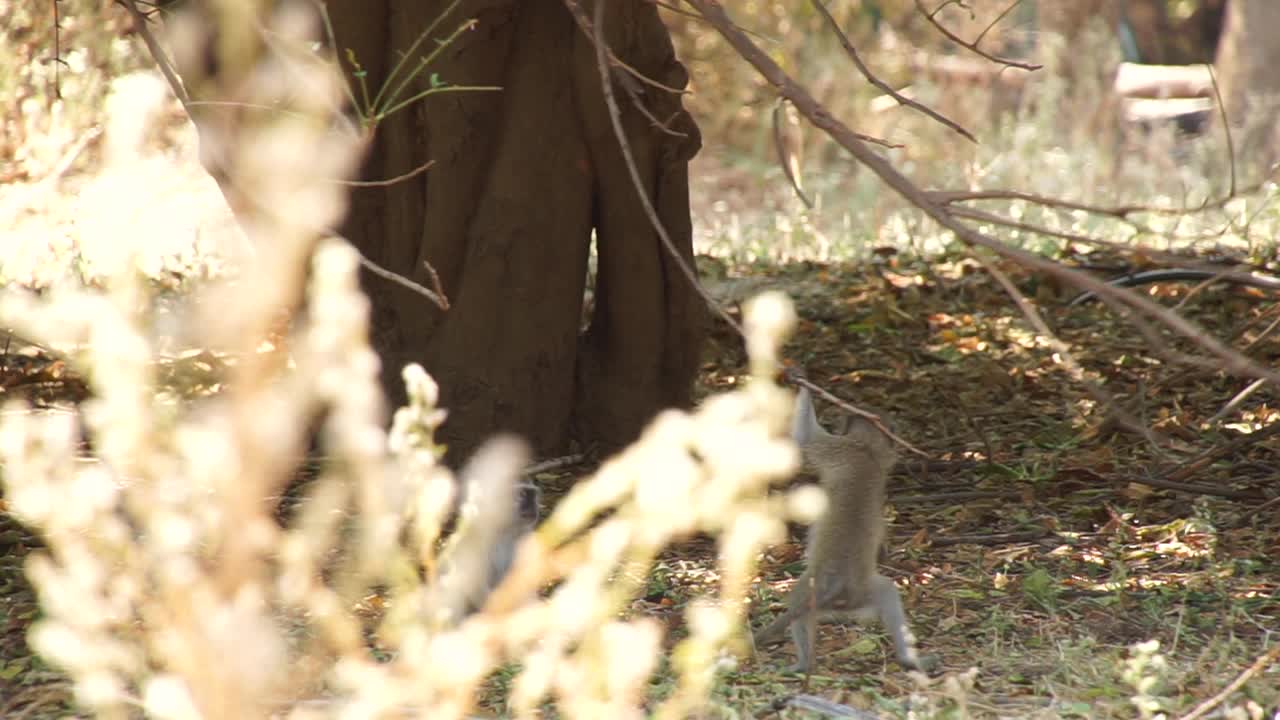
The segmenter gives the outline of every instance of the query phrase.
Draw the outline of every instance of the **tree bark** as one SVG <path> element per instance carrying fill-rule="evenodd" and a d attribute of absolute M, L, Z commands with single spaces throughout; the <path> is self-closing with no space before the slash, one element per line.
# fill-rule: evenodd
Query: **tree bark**
<path fill-rule="evenodd" d="M 1274 122 L 1274 114 L 1280 106 L 1280 74 L 1275 69 L 1280 66 L 1280 44 L 1276 40 L 1280 35 L 1280 4 L 1272 0 L 1231 0 L 1226 6 L 1223 32 L 1215 64 L 1223 96 L 1228 121 L 1233 128 L 1239 159 L 1266 167 L 1280 157 L 1280 129 Z"/>
<path fill-rule="evenodd" d="M 378 265 L 430 286 L 426 263 L 436 270 L 452 308 L 442 313 L 417 294 L 370 275 L 366 284 L 374 305 L 374 341 L 384 361 L 385 385 L 394 398 L 401 397 L 399 370 L 408 361 L 421 361 L 440 383 L 442 404 L 451 414 L 440 435 L 456 458 L 499 429 L 520 432 L 543 454 L 561 453 L 570 438 L 611 448 L 631 440 L 659 408 L 687 403 L 700 351 L 703 306 L 648 222 L 621 158 L 604 103 L 593 47 L 560 0 L 465 0 L 421 47 L 423 56 L 467 18 L 477 22 L 410 83 L 404 98 L 428 88 L 433 75 L 452 85 L 500 86 L 502 91 L 439 93 L 381 121 L 362 175 L 372 180 L 396 177 L 432 161 L 429 172 L 387 187 L 357 188 L 343 233 Z M 632 104 L 615 69 L 614 88 L 644 186 L 685 262 L 692 259 L 686 164 L 701 145 L 696 127 L 674 93 L 638 81 L 640 103 L 678 135 L 653 126 Z M 440 0 L 338 0 L 329 4 L 340 58 L 357 59 L 371 94 L 383 85 L 398 59 L 450 3 Z M 627 66 L 669 88 L 683 89 L 688 81 L 654 5 L 644 0 L 612 0 L 605 25 L 610 48 Z M 580 332 L 584 286 L 593 228 L 598 251 L 596 302 L 587 332 Z"/>

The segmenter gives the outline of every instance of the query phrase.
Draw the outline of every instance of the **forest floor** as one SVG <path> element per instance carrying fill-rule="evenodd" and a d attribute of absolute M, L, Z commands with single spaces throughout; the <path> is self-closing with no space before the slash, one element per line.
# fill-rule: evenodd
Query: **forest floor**
<path fill-rule="evenodd" d="M 998 284 L 971 260 L 921 260 L 886 251 L 870 263 L 794 263 L 753 267 L 709 286 L 728 295 L 777 287 L 795 298 L 802 322 L 786 353 L 790 364 L 843 399 L 887 414 L 925 457 L 906 453 L 891 481 L 892 524 L 883 568 L 900 584 L 920 644 L 943 658 L 945 681 L 916 681 L 894 662 L 888 642 L 866 639 L 880 630 L 833 626 L 820 631 L 820 669 L 807 681 L 783 671 L 795 659 L 787 642 L 722 677 L 718 697 L 725 707 L 759 711 L 805 685 L 811 693 L 891 716 L 931 708 L 943 716 L 1028 717 L 1133 717 L 1142 677 L 1155 681 L 1144 691 L 1174 717 L 1217 694 L 1264 653 L 1274 661 L 1280 635 L 1280 397 L 1275 389 L 1258 390 L 1232 410 L 1226 406 L 1250 381 L 1169 362 L 1099 302 L 1069 306 L 1073 293 L 1013 266 L 1000 267 L 1033 299 L 1088 378 L 1113 399 L 1113 406 L 1098 402 L 1068 371 L 1059 353 L 1032 332 Z M 1269 367 L 1280 366 L 1277 300 L 1254 290 L 1165 284 L 1144 290 Z M 689 596 L 714 581 L 714 546 L 696 541 L 669 552 L 651 580 L 650 611 L 676 619 Z M 767 553 L 752 613 L 757 625 L 777 611 L 786 589 L 802 568 L 803 540 L 798 531 L 791 542 Z M 741 342 L 720 322 L 707 355 L 702 381 L 708 393 L 732 385 L 746 372 Z M 1230 698 L 1229 705 L 1280 709 L 1280 669 L 1274 665 Z M 1157 661 L 1135 649 L 1137 643 L 1158 640 Z M 1138 424 L 1130 427 L 1110 407 L 1123 408 Z M 1187 342 L 1166 336 L 1170 348 L 1188 349 Z"/>
<path fill-rule="evenodd" d="M 708 287 L 731 301 L 766 288 L 782 288 L 796 300 L 802 322 L 786 353 L 790 364 L 844 399 L 890 414 L 898 430 L 927 456 L 905 454 L 891 486 L 892 524 L 885 569 L 900 585 L 921 645 L 942 658 L 945 681 L 918 682 L 894 663 L 876 629 L 825 627 L 820 634 L 820 669 L 806 684 L 812 694 L 894 715 L 909 708 L 963 706 L 975 717 L 1132 717 L 1136 675 L 1160 680 L 1148 692 L 1169 712 L 1184 712 L 1217 693 L 1280 640 L 1280 396 L 1264 386 L 1233 410 L 1222 411 L 1248 380 L 1168 362 L 1099 302 L 1069 306 L 1072 293 L 1012 266 L 1003 268 L 1041 309 L 1084 372 L 1151 434 L 1127 426 L 1068 372 L 1059 354 L 1027 327 L 1002 289 L 970 260 L 922 259 L 886 252 L 864 263 L 793 263 L 729 269 Z M 0 689 L 0 707 L 31 712 L 66 710 L 68 684 L 27 648 L 25 634 L 39 607 L 20 570 L 37 541 L 0 507 Z M 1172 284 L 1148 288 L 1150 293 L 1265 364 L 1280 366 L 1276 299 L 1258 291 L 1223 285 L 1198 289 Z M 677 623 L 686 602 L 714 581 L 714 550 L 710 541 L 694 541 L 667 552 L 650 580 L 650 591 L 633 609 Z M 783 673 L 793 651 L 786 643 L 721 676 L 716 696 L 725 706 L 758 712 L 801 686 L 803 679 Z M 55 358 L 9 354 L 0 359 L 0 389 L 54 403 L 83 398 L 84 386 Z M 773 612 L 800 565 L 802 541 L 798 538 L 767 553 L 752 613 L 758 623 Z M 732 385 L 745 373 L 742 344 L 722 322 L 712 334 L 700 383 L 707 394 Z M 1274 709 L 1280 702 L 1280 682 L 1274 665 L 1229 700 Z M 552 499 L 585 467 L 539 477 Z M 1136 667 L 1134 643 L 1159 640 L 1159 661 Z"/>
<path fill-rule="evenodd" d="M 1215 694 L 1280 640 L 1280 444 L 1276 390 L 1251 395 L 1235 410 L 1224 409 L 1250 383 L 1215 370 L 1182 367 L 1154 353 L 1134 329 L 1098 303 L 1068 306 L 1072 294 L 1012 266 L 1002 267 L 1038 306 L 1088 378 L 1113 398 L 1114 407 L 1097 402 L 1066 368 L 1059 353 L 1031 331 L 1001 287 L 970 260 L 925 262 L 889 254 L 868 265 L 791 263 L 752 274 L 796 297 L 802 325 L 787 355 L 809 378 L 852 403 L 887 412 L 926 458 L 906 454 L 891 482 L 892 525 L 886 567 L 904 589 L 915 632 L 959 682 L 918 685 L 892 661 L 887 642 L 868 642 L 858 629 L 831 628 L 822 633 L 823 665 L 810 687 L 868 709 L 903 712 L 902 696 L 914 691 L 944 707 L 965 706 L 978 717 L 1130 717 L 1137 683 L 1126 671 L 1160 679 L 1150 692 L 1175 717 Z M 1164 285 L 1147 290 L 1218 336 L 1230 339 L 1266 366 L 1278 366 L 1277 301 L 1249 290 Z M 752 696 L 755 705 L 795 689 L 800 679 L 777 674 L 793 657 L 786 643 L 724 681 L 726 703 Z M 768 616 L 803 552 L 799 539 L 766 555 L 757 618 Z M 742 354 L 728 333 L 721 333 L 709 358 L 706 384 L 728 383 L 742 372 Z M 1274 714 L 1280 702 L 1280 676 L 1274 666 L 1232 702 L 1248 697 Z M 1135 669 L 1132 645 L 1156 639 L 1166 665 Z M 1123 408 L 1138 424 L 1128 427 L 1110 407 Z M 1166 337 L 1170 347 L 1187 348 L 1186 342 Z"/>
<path fill-rule="evenodd" d="M 1191 351 L 1190 342 L 1164 333 L 1158 349 L 1100 303 L 1069 304 L 1075 292 L 1014 265 L 996 263 L 1037 306 L 1081 370 L 1077 378 L 1058 347 L 1031 330 L 1007 294 L 974 260 L 960 253 L 923 256 L 873 242 L 857 261 L 754 261 L 711 255 L 698 258 L 709 293 L 730 308 L 756 292 L 775 287 L 795 298 L 801 323 L 785 354 L 789 364 L 841 398 L 889 414 L 900 433 L 925 454 L 906 453 L 891 481 L 891 532 L 883 570 L 898 582 L 920 644 L 943 661 L 939 675 L 929 681 L 906 673 L 893 661 L 878 628 L 823 627 L 817 672 L 808 679 L 785 673 L 793 648 L 784 643 L 719 675 L 715 695 L 725 717 L 766 715 L 774 702 L 800 690 L 889 717 L 1139 717 L 1135 696 L 1173 717 L 1188 712 L 1245 677 L 1222 706 L 1275 714 L 1280 706 L 1280 663 L 1275 662 L 1280 638 L 1280 390 L 1265 385 L 1247 394 L 1249 379 L 1172 361 L 1173 351 Z M 21 568 L 41 542 L 7 513 L 0 498 L 0 717 L 54 717 L 68 712 L 71 690 L 65 677 L 31 652 L 25 635 L 40 609 Z M 1265 366 L 1280 367 L 1280 306 L 1275 295 L 1248 288 L 1170 283 L 1141 289 Z M 686 603 L 715 582 L 714 548 L 709 540 L 694 540 L 666 552 L 632 611 L 662 618 L 677 635 Z M 0 392 L 52 406 L 84 399 L 86 386 L 56 357 L 7 349 L 0 356 Z M 757 625 L 773 613 L 801 564 L 800 532 L 766 554 L 751 611 Z M 699 384 L 702 396 L 732 386 L 746 373 L 742 343 L 722 321 L 714 323 Z M 576 467 L 538 476 L 551 501 L 588 467 Z M 181 197 L 211 192 L 208 178 L 191 179 L 187 194 L 177 184 L 151 183 Z M 501 683 L 495 681 L 486 703 L 499 710 Z M 1088 262 L 1118 267 L 1122 259 L 1094 254 Z M 26 226 L 21 237 L 36 237 L 40 229 Z"/>

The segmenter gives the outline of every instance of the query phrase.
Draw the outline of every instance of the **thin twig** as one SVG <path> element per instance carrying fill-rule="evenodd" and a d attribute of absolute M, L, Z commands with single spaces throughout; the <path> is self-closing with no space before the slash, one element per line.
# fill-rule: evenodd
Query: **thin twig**
<path fill-rule="evenodd" d="M 1262 671 L 1269 665 L 1280 658 L 1280 645 L 1275 645 L 1267 652 L 1258 657 L 1255 661 L 1221 691 L 1196 706 L 1193 710 L 1179 718 L 1179 720 L 1196 720 L 1209 712 L 1226 700 L 1230 695 L 1238 690 L 1250 679 Z"/>
<path fill-rule="evenodd" d="M 335 181 L 342 185 L 356 187 L 379 187 L 390 186 L 412 178 L 424 172 L 434 165 L 435 160 L 431 159 L 410 171 L 389 179 L 368 181 L 360 180 L 341 180 Z"/>
<path fill-rule="evenodd" d="M 1040 70 L 1043 66 L 1039 64 L 1000 57 L 978 48 L 977 41 L 971 43 L 964 40 L 943 25 L 934 16 L 950 2 L 945 2 L 931 13 L 925 9 L 922 0 L 915 0 L 915 5 L 920 12 L 937 30 L 951 41 L 968 49 L 972 52 L 995 63 L 1030 71 Z M 979 39 L 987 33 L 985 29 Z"/>
<path fill-rule="evenodd" d="M 983 31 L 978 34 L 974 41 L 975 46 L 980 44 L 987 34 L 1009 14 L 1013 10 L 1022 3 L 1022 0 L 1015 0 L 993 19 Z"/>
<path fill-rule="evenodd" d="M 1212 64 L 1206 64 L 1214 94 L 1224 132 L 1227 154 L 1229 161 L 1230 182 L 1228 196 L 1233 197 L 1236 191 L 1236 162 L 1234 151 L 1233 139 L 1227 117 L 1225 105 L 1217 79 Z"/>
<path fill-rule="evenodd" d="M 832 31 L 837 37 L 855 66 L 867 81 L 902 105 L 915 109 L 960 134 L 972 142 L 977 143 L 977 139 L 966 129 L 956 122 L 927 106 L 901 94 L 871 72 L 863 62 L 853 44 L 827 9 L 822 0 L 809 0 L 814 8 L 821 14 Z"/>
<path fill-rule="evenodd" d="M 1119 423 L 1142 436 L 1152 447 L 1159 444 L 1149 428 L 1121 407 L 1112 395 L 1087 377 L 1082 366 L 1076 361 L 1067 344 L 1059 338 L 1048 326 L 1039 313 L 1025 296 L 1012 282 L 1005 273 L 979 256 L 974 256 L 984 268 L 1002 287 L 1034 329 L 1049 342 L 1074 380 L 1083 385 L 1087 392 L 1097 401 L 1110 408 Z"/>
<path fill-rule="evenodd" d="M 1217 461 L 1231 456 L 1241 449 L 1251 446 L 1280 433 L 1280 423 L 1272 423 L 1264 428 L 1237 438 L 1228 443 L 1210 449 L 1184 464 L 1176 470 L 1165 475 L 1166 479 L 1177 482 L 1193 476 Z"/>
<path fill-rule="evenodd" d="M 1047 530 L 1034 530 L 1030 531 L 1012 532 L 1007 533 L 940 536 L 930 536 L 929 543 L 935 547 L 948 546 L 962 544 L 992 545 L 1003 545 L 1016 543 L 1033 542 L 1051 536 L 1051 532 Z"/>
<path fill-rule="evenodd" d="M 382 267 L 369 259 L 351 244 L 352 249 L 356 250 L 360 257 L 360 263 L 370 272 L 382 278 L 400 285 L 427 298 L 443 311 L 449 310 L 450 304 L 443 291 L 435 292 L 403 276 Z M 436 280 L 438 286 L 438 278 Z"/>
<path fill-rule="evenodd" d="M 1137 204 L 1108 207 L 1061 199 L 1018 190 L 977 190 L 955 191 L 930 190 L 923 193 L 942 206 L 957 202 L 975 200 L 1020 200 L 1054 208 L 1079 211 L 1126 220 L 1133 214 L 1146 214 L 1180 215 L 1221 208 L 1241 195 L 1257 192 L 1270 183 L 1280 171 L 1280 162 L 1269 168 L 1264 179 L 1254 184 L 1212 200 L 1207 199 L 1196 208 L 1183 208 Z"/>
<path fill-rule="evenodd" d="M 643 0 L 679 16 L 686 17 L 705 24 L 706 20 L 699 15 L 662 0 Z M 777 38 L 772 38 L 755 31 L 744 28 L 743 31 L 753 37 L 770 42 L 777 42 Z"/>
<path fill-rule="evenodd" d="M 606 46 L 606 52 L 610 66 L 621 68 L 638 81 L 677 95 L 684 95 L 690 92 L 686 89 L 672 87 L 647 76 L 620 59 Z M 571 7 L 571 12 L 581 32 L 594 42 L 597 32 L 593 29 L 591 20 L 582 12 Z"/>
<path fill-rule="evenodd" d="M 1261 516 L 1265 517 L 1265 513 L 1269 512 L 1272 508 L 1280 506 L 1280 495 L 1265 502 L 1253 510 L 1250 517 L 1256 517 Z"/>
<path fill-rule="evenodd" d="M 1194 483 L 1180 482 L 1163 478 L 1117 476 L 1110 479 L 1136 484 L 1148 485 L 1150 487 L 1208 497 L 1219 497 L 1234 500 L 1247 502 L 1259 500 L 1258 492 L 1240 491 L 1202 483 Z"/>
<path fill-rule="evenodd" d="M 172 62 L 163 49 L 148 26 L 146 17 L 138 8 L 135 0 L 120 0 L 124 5 L 134 20 L 136 30 L 159 67 L 174 94 L 187 112 L 188 116 L 192 115 L 190 105 L 190 97 L 175 70 Z"/>
<path fill-rule="evenodd" d="M 1272 308 L 1262 313 L 1261 317 L 1265 317 L 1267 313 L 1277 309 L 1277 317 L 1262 331 L 1245 345 L 1243 350 L 1247 351 L 1273 334 L 1280 325 L 1280 305 L 1273 305 Z M 1239 331 L 1242 333 L 1246 331 L 1247 327 Z"/>
<path fill-rule="evenodd" d="M 1002 499 L 1007 500 L 1016 500 L 1022 497 L 1022 493 L 1009 491 L 957 491 L 949 492 L 909 495 L 890 495 L 890 499 L 898 506 L 914 506 L 929 503 L 943 503 L 950 504 L 980 500 Z"/>
<path fill-rule="evenodd" d="M 531 475 L 548 472 L 575 465 L 582 463 L 586 460 L 586 455 L 579 453 L 542 461 L 526 467 L 523 472 L 527 475 Z"/>
<path fill-rule="evenodd" d="M 804 192 L 797 176 L 798 167 L 793 167 L 792 161 L 796 155 L 788 153 L 785 143 L 784 130 L 785 100 L 780 98 L 775 104 L 772 114 L 773 138 L 780 165 L 787 180 L 798 197 L 807 208 L 811 210 L 815 207 L 812 202 Z"/>
<path fill-rule="evenodd" d="M 659 218 L 643 183 L 621 121 L 621 112 L 614 94 L 608 68 L 606 47 L 602 30 L 604 2 L 597 2 L 595 9 L 595 27 L 585 24 L 586 18 L 576 0 L 563 0 L 581 27 L 591 27 L 590 36 L 595 47 L 598 71 L 602 85 L 603 96 L 608 109 L 612 127 L 631 180 L 646 216 L 674 262 L 691 286 L 716 313 L 740 336 L 745 337 L 743 328 L 699 283 L 695 272 L 684 259 Z"/>

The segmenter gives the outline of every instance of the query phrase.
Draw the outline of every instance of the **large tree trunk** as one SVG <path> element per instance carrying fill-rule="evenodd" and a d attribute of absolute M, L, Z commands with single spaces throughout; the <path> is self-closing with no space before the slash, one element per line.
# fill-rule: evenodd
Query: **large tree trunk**
<path fill-rule="evenodd" d="M 1226 6 L 1223 32 L 1215 64 L 1229 121 L 1235 132 L 1236 146 L 1240 160 L 1265 167 L 1280 157 L 1280 127 L 1274 122 L 1274 114 L 1280 107 L 1280 44 L 1280 3 L 1275 0 L 1230 0 Z"/>
<path fill-rule="evenodd" d="M 559 453 L 571 438 L 612 448 L 633 438 L 646 420 L 664 406 L 686 404 L 699 357 L 702 304 L 646 219 L 611 130 L 591 43 L 560 0 L 465 0 L 423 45 L 422 56 L 466 18 L 478 21 L 408 86 L 406 97 L 429 87 L 431 74 L 452 85 L 500 86 L 501 92 L 438 93 L 382 121 L 363 173 L 366 179 L 392 178 L 434 161 L 428 172 L 392 186 L 356 189 L 344 234 L 376 263 L 429 286 L 425 262 L 435 269 L 452 306 L 442 313 L 418 295 L 370 275 L 367 286 L 375 307 L 375 342 L 383 358 L 389 392 L 399 393 L 399 369 L 408 361 L 421 361 L 439 382 L 450 418 L 440 433 L 456 457 L 498 429 L 520 432 L 542 453 Z M 626 96 L 620 69 L 613 76 L 627 134 L 646 190 L 686 263 L 692 260 L 686 165 L 700 145 L 697 129 L 675 93 L 635 81 L 640 100 L 668 129 L 653 127 Z M 372 91 L 382 86 L 397 61 L 449 3 L 442 0 L 330 0 L 340 58 L 352 51 Z M 644 0 L 612 0 L 605 29 L 611 49 L 628 67 L 668 88 L 684 89 L 687 79 L 653 4 Z M 580 333 L 584 283 L 593 228 L 599 257 L 595 307 L 587 333 Z"/>

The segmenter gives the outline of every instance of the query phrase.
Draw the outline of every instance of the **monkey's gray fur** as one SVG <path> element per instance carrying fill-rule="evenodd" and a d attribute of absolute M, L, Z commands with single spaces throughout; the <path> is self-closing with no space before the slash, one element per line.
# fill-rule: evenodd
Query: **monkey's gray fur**
<path fill-rule="evenodd" d="M 514 491 L 515 508 L 510 521 L 504 526 L 496 539 L 489 557 L 489 563 L 487 579 L 487 592 L 491 592 L 505 577 L 514 560 L 517 545 L 524 536 L 535 529 L 540 518 L 540 489 L 529 481 L 515 485 Z"/>
<path fill-rule="evenodd" d="M 894 642 L 897 657 L 902 666 L 923 670 L 933 661 L 922 662 L 905 618 L 899 593 L 893 582 L 877 572 L 877 557 L 886 532 L 883 512 L 888 474 L 897 460 L 891 442 L 874 424 L 862 418 L 852 418 L 844 435 L 827 433 L 818 423 L 808 389 L 799 390 L 791 435 L 801 448 L 805 467 L 817 474 L 827 497 L 827 509 L 810 529 L 806 555 L 806 569 L 787 598 L 787 609 L 755 636 L 757 646 L 777 641 L 788 627 L 797 650 L 797 661 L 792 670 L 810 673 L 815 662 L 812 640 L 818 620 L 834 617 L 879 618 Z"/>

